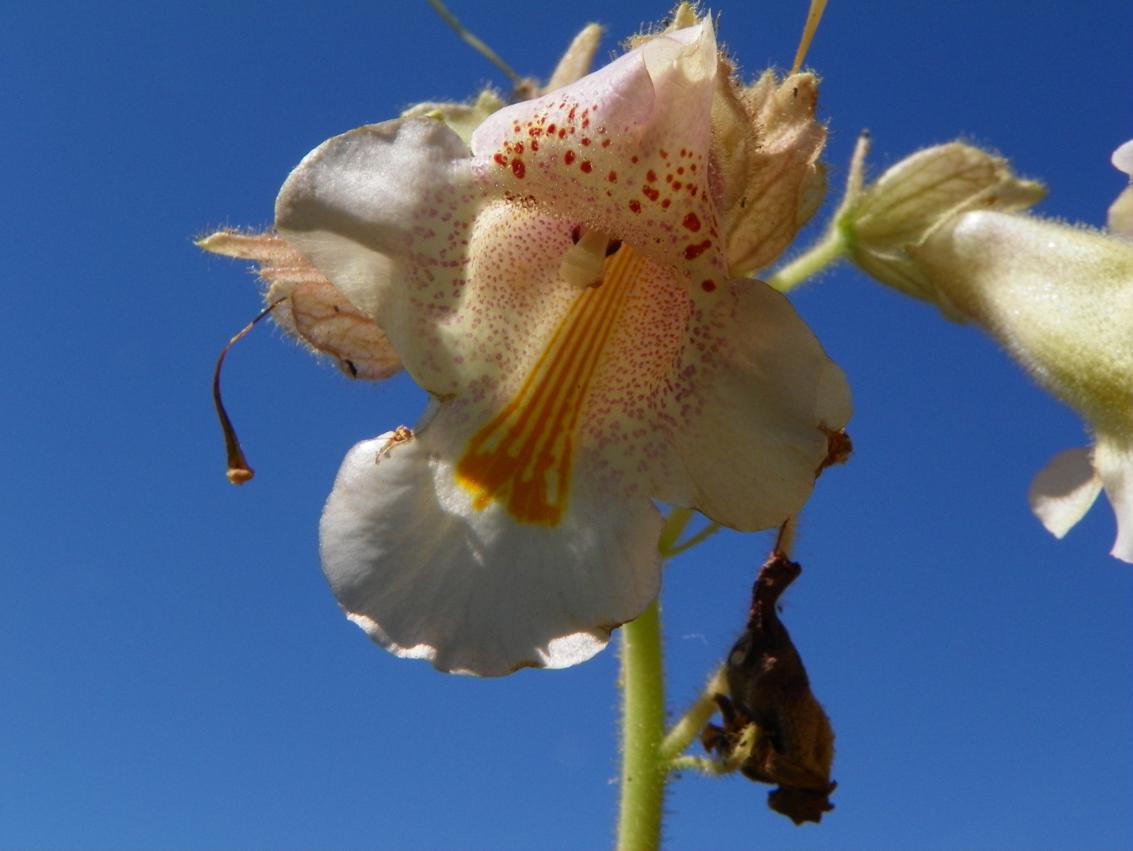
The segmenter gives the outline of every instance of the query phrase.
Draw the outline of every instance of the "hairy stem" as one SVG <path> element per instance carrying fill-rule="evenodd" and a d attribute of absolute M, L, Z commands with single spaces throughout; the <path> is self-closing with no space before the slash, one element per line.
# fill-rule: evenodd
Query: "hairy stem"
<path fill-rule="evenodd" d="M 847 246 L 841 230 L 835 223 L 827 232 L 822 239 L 779 270 L 767 280 L 768 284 L 778 291 L 785 293 L 789 292 L 833 263 L 840 259 L 845 253 Z"/>
<path fill-rule="evenodd" d="M 670 770 L 678 770 L 676 763 L 682 755 L 697 738 L 718 708 L 715 699 L 715 694 L 727 694 L 727 688 L 723 678 L 723 667 L 714 672 L 697 700 L 671 728 L 662 741 L 659 750 L 662 760 L 669 764 Z"/>
<path fill-rule="evenodd" d="M 664 735 L 664 692 L 662 646 L 658 605 L 656 600 L 642 615 L 622 628 L 621 658 L 623 699 L 622 734 L 622 764 L 617 849 L 621 851 L 647 851 L 659 848 L 665 785 L 668 773 L 666 762 L 660 758 L 659 748 Z"/>

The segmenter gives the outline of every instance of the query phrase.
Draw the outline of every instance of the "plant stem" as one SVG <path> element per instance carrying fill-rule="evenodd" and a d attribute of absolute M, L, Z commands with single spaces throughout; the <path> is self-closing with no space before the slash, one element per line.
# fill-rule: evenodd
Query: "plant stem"
<path fill-rule="evenodd" d="M 715 699 L 715 694 L 727 694 L 727 688 L 724 678 L 723 666 L 713 673 L 700 696 L 684 715 L 671 727 L 660 745 L 659 754 L 662 760 L 668 763 L 670 770 L 677 770 L 673 764 L 696 739 L 718 708 Z"/>
<path fill-rule="evenodd" d="M 667 766 L 658 753 L 664 734 L 664 690 L 661 635 L 658 603 L 654 601 L 642 615 L 622 628 L 621 656 L 623 700 L 622 733 L 622 768 L 617 851 L 650 851 L 660 847 L 662 813 Z"/>
<path fill-rule="evenodd" d="M 671 558 L 684 552 L 693 547 L 698 545 L 721 529 L 721 525 L 715 522 L 711 522 L 695 534 L 679 544 L 673 544 L 662 550 L 663 557 L 667 558 Z"/>
<path fill-rule="evenodd" d="M 845 253 L 847 247 L 843 233 L 835 221 L 823 238 L 774 274 L 766 282 L 778 291 L 785 293 L 790 291 L 842 257 Z"/>

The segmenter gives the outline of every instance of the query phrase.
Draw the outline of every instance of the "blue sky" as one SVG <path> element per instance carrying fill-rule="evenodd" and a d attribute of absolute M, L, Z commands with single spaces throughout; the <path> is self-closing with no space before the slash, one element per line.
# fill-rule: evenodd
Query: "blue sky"
<path fill-rule="evenodd" d="M 217 225 L 264 226 L 287 171 L 322 139 L 426 99 L 467 97 L 500 77 L 420 3 L 25 4 L 8 10 L 0 42 L 6 316 L 0 524 L 7 549 L 0 585 L 0 847 L 548 848 L 608 846 L 616 798 L 616 658 L 613 648 L 579 668 L 484 681 L 447 676 L 383 653 L 341 616 L 317 565 L 316 520 L 343 454 L 354 442 L 416 419 L 425 400 L 404 376 L 380 386 L 351 383 L 264 327 L 230 357 L 225 392 L 258 478 L 243 490 L 228 486 L 207 387 L 218 347 L 259 309 L 255 285 L 242 264 L 202 255 L 190 240 Z M 1039 389 L 978 330 L 960 326 L 843 268 L 798 292 L 794 300 L 855 388 L 854 460 L 824 476 L 803 518 L 797 556 L 806 570 L 786 599 L 784 615 L 837 732 L 835 813 L 800 829 L 765 808 L 766 789 L 739 778 L 678 780 L 668 805 L 667 848 L 1109 848 L 1133 846 L 1133 569 L 1108 557 L 1115 520 L 1103 502 L 1061 543 L 1031 517 L 1024 497 L 1029 480 L 1055 452 L 1085 443 L 1079 419 Z M 859 129 L 873 131 L 875 170 L 925 145 L 962 137 L 1009 154 L 1020 172 L 1049 182 L 1043 214 L 1097 226 L 1123 182 L 1107 157 L 1133 133 L 1128 55 L 1133 9 L 1126 3 L 834 2 L 810 52 L 831 134 L 827 157 L 837 186 Z M 741 630 L 750 582 L 769 545 L 768 536 L 723 534 L 667 567 L 663 598 L 673 710 L 686 704 Z M 607 57 L 621 38 L 669 10 L 647 3 L 454 3 L 453 10 L 521 72 L 545 76 L 574 32 L 590 19 L 608 25 Z M 720 34 L 749 74 L 790 63 L 806 8 L 799 2 L 721 4 Z"/>

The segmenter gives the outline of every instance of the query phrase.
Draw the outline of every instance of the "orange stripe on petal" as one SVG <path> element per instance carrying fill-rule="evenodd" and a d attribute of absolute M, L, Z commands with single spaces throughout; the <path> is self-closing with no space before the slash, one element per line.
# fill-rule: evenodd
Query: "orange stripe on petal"
<path fill-rule="evenodd" d="M 474 496 L 474 507 L 481 511 L 494 501 L 504 504 L 513 518 L 526 523 L 554 526 L 560 522 L 569 498 L 575 438 L 583 407 L 602 352 L 612 335 L 634 280 L 640 274 L 644 261 L 624 245 L 605 261 L 602 285 L 583 290 L 561 322 L 515 397 L 482 429 L 472 437 L 456 468 L 457 481 Z"/>

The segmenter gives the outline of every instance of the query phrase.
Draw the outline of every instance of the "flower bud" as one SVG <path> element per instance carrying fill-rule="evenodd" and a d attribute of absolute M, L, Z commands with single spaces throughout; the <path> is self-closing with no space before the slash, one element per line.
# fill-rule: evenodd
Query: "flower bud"
<path fill-rule="evenodd" d="M 1007 212 L 1025 209 L 1041 200 L 1046 190 L 1040 183 L 1016 178 L 1004 159 L 963 143 L 955 142 L 919 151 L 890 168 L 874 183 L 850 200 L 838 218 L 852 259 L 868 274 L 910 296 L 938 302 L 945 313 L 951 315 L 949 303 L 940 301 L 918 264 L 908 254 L 910 248 L 923 242 L 934 230 L 965 211 L 983 209 Z M 859 179 L 865 152 L 863 143 L 855 157 L 851 181 Z"/>
<path fill-rule="evenodd" d="M 1096 444 L 1089 458 L 1094 474 L 1075 470 L 1072 476 L 1060 475 L 1058 461 L 1038 476 L 1031 492 L 1031 505 L 1049 530 L 1060 537 L 1083 513 L 1103 486 L 1117 514 L 1118 538 L 1112 554 L 1133 562 L 1133 243 L 1097 232 L 1018 215 L 982 211 L 965 213 L 936 228 L 922 244 L 909 248 L 909 255 L 940 304 L 947 304 L 951 313 L 984 326 L 1047 390 L 1079 411 L 1094 430 Z"/>
<path fill-rule="evenodd" d="M 482 91 L 474 102 L 470 104 L 449 102 L 426 102 L 415 104 L 402 112 L 401 118 L 431 117 L 441 121 L 456 133 L 466 145 L 470 144 L 471 137 L 478 126 L 489 116 L 503 107 L 505 103 L 495 91 L 489 88 Z"/>
<path fill-rule="evenodd" d="M 936 230 L 925 242 L 908 252 L 937 295 L 963 317 L 986 327 L 1028 370 L 1043 386 L 1081 412 L 1096 428 L 1133 437 L 1133 245 L 1098 233 L 1029 217 L 990 212 L 972 212 L 961 215 Z"/>

